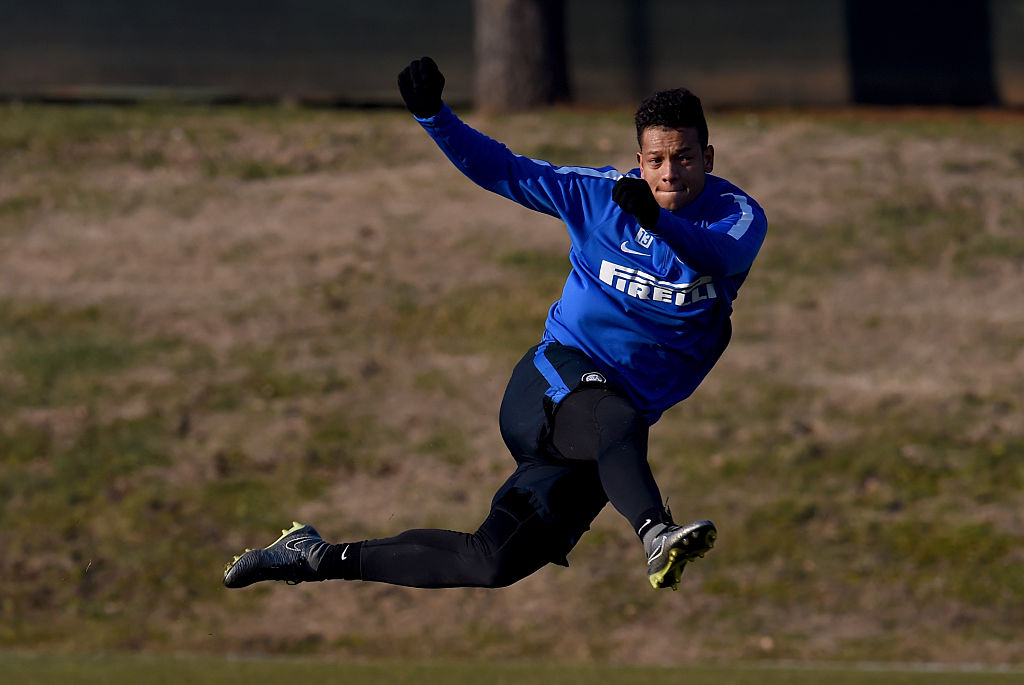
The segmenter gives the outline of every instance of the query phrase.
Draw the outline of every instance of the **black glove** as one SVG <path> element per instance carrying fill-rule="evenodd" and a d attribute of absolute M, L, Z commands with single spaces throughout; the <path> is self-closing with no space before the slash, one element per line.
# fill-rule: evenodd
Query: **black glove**
<path fill-rule="evenodd" d="M 436 63 L 428 56 L 421 59 L 415 60 L 398 75 L 398 87 L 407 107 L 412 114 L 420 118 L 428 118 L 434 116 L 441 110 L 442 104 L 441 97 L 445 80 Z"/>
<path fill-rule="evenodd" d="M 642 179 L 624 176 L 615 183 L 612 190 L 612 198 L 622 210 L 634 216 L 645 229 L 652 230 L 658 222 L 661 208 L 658 204 L 648 183 Z"/>

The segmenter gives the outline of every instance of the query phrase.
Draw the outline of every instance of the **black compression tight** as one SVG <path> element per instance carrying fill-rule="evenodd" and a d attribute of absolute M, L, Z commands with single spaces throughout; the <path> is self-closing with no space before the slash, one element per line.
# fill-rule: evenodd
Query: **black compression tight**
<path fill-rule="evenodd" d="M 540 517 L 523 495 L 510 494 L 498 502 L 478 530 L 471 534 L 446 530 L 410 530 L 390 538 L 365 541 L 361 546 L 359 579 L 422 588 L 467 587 L 505 587 L 533 573 L 551 560 L 552 530 Z M 630 402 L 621 395 L 603 388 L 585 388 L 571 393 L 562 402 L 555 415 L 552 444 L 564 459 L 596 461 L 602 486 L 615 508 L 637 528 L 644 516 L 659 519 L 663 512 L 659 490 L 647 461 L 648 426 Z"/>
<path fill-rule="evenodd" d="M 562 402 L 555 414 L 552 444 L 565 459 L 597 461 L 601 483 L 610 502 L 636 529 L 646 515 L 657 520 L 662 517 L 661 495 L 647 459 L 649 426 L 632 404 L 622 395 L 604 388 L 585 388 L 569 394 Z"/>
<path fill-rule="evenodd" d="M 549 533 L 539 516 L 525 500 L 513 497 L 497 503 L 479 529 L 473 534 L 444 530 L 410 530 L 390 538 L 363 542 L 361 553 L 361 579 L 418 588 L 475 587 L 497 588 L 509 585 L 531 574 L 548 563 L 547 543 Z"/>

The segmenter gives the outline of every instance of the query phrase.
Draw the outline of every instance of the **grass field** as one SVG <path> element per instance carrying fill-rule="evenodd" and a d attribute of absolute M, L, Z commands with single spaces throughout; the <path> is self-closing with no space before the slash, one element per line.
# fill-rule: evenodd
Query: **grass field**
<path fill-rule="evenodd" d="M 420 685 L 544 685 L 592 685 L 601 681 L 623 685 L 645 685 L 652 682 L 686 685 L 893 685 L 1001 685 L 1021 682 L 1022 672 L 994 672 L 969 668 L 954 670 L 924 667 L 773 665 L 642 667 L 522 663 L 477 664 L 434 662 L 377 662 L 373 663 L 331 662 L 291 659 L 260 659 L 168 658 L 135 656 L 55 657 L 0 655 L 0 667 L 14 683 L 47 683 L 126 685 L 130 683 L 228 685 L 256 682 L 265 683 L 325 682 L 358 685 L 393 685 L 397 683 L 416 683 Z"/>
<path fill-rule="evenodd" d="M 385 536 L 410 527 L 474 528 L 512 465 L 496 428 L 497 409 L 509 370 L 539 333 L 567 272 L 567 240 L 561 225 L 480 190 L 458 175 L 410 118 L 402 113 L 230 107 L 71 107 L 0 105 L 0 619 L 0 648 L 82 653 L 274 654 L 346 660 L 616 663 L 804 661 L 1024 664 L 1024 230 L 1024 119 L 1015 112 L 882 110 L 718 112 L 710 116 L 717 171 L 756 196 L 769 214 L 769 237 L 736 303 L 734 342 L 700 390 L 652 428 L 650 461 L 677 517 L 715 519 L 721 534 L 715 552 L 687 569 L 681 593 L 652 593 L 635 536 L 609 507 L 574 551 L 569 569 L 550 567 L 503 591 L 423 591 L 345 583 L 224 590 L 219 583 L 224 563 L 246 546 L 266 545 L 295 518 L 338 540 Z M 635 141 L 628 112 L 557 111 L 469 121 L 521 153 L 564 164 L 633 165 Z"/>

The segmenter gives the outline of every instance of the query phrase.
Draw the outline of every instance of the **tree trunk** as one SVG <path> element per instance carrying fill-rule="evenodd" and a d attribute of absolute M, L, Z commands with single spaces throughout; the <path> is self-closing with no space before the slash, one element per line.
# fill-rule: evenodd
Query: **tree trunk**
<path fill-rule="evenodd" d="M 474 103 L 479 110 L 494 112 L 524 109 L 567 101 L 570 97 L 567 60 L 564 0 L 474 0 L 474 40 L 475 66 Z"/>

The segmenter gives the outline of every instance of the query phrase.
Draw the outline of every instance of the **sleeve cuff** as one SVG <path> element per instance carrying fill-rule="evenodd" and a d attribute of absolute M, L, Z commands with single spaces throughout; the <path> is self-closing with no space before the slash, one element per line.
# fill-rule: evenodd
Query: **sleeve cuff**
<path fill-rule="evenodd" d="M 442 105 L 440 110 L 436 114 L 429 117 L 420 117 L 413 115 L 416 120 L 422 124 L 427 125 L 432 125 L 436 126 L 443 125 L 450 117 L 454 117 L 454 114 L 447 104 L 442 101 Z"/>

